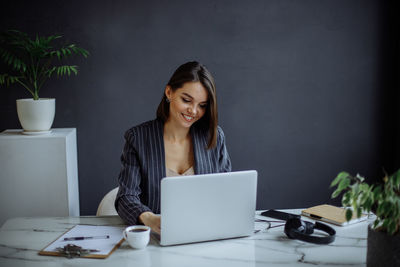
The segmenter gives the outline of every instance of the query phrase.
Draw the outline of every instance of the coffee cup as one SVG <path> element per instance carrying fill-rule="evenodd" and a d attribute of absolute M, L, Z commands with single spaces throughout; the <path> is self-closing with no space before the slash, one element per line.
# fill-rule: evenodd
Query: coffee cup
<path fill-rule="evenodd" d="M 142 249 L 146 247 L 149 242 L 150 238 L 150 232 L 151 228 L 147 226 L 141 225 L 137 225 L 133 226 L 130 226 L 125 229 L 123 233 L 124 238 L 125 238 L 131 247 L 137 249 Z"/>

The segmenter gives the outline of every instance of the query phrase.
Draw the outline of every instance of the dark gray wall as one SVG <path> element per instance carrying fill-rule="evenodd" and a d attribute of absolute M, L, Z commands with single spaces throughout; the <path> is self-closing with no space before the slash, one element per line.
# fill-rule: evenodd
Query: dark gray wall
<path fill-rule="evenodd" d="M 342 169 L 374 178 L 382 176 L 382 167 L 391 172 L 400 165 L 397 152 L 399 148 L 399 113 L 393 104 L 398 104 L 398 72 L 399 55 L 397 13 L 392 2 L 319 0 L 301 1 L 278 0 L 272 1 L 108 1 L 103 3 L 80 1 L 13 1 L 2 9 L 0 19 L 1 30 L 16 28 L 34 35 L 59 33 L 92 52 L 87 61 L 78 58 L 73 61 L 80 66 L 80 74 L 76 77 L 48 82 L 40 97 L 56 97 L 57 111 L 53 128 L 76 127 L 78 135 L 78 155 L 81 215 L 94 214 L 103 195 L 117 185 L 124 131 L 132 126 L 153 118 L 165 85 L 177 66 L 189 60 L 197 60 L 207 65 L 215 77 L 217 85 L 220 123 L 225 132 L 234 170 L 255 169 L 259 172 L 257 208 L 297 208 L 323 203 L 339 203 L 330 199 L 330 182 Z M 15 109 L 15 99 L 29 96 L 23 89 L 14 87 L 1 89 L 1 108 L 0 129 L 20 128 Z"/>

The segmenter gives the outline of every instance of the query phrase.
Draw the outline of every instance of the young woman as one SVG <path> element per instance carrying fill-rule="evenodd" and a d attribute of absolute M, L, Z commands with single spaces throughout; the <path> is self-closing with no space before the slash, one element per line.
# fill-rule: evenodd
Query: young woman
<path fill-rule="evenodd" d="M 125 134 L 126 141 L 121 158 L 122 168 L 119 177 L 119 189 L 115 203 L 116 210 L 122 219 L 128 224 L 143 224 L 151 227 L 153 231 L 160 233 L 160 216 L 155 214 L 160 214 L 160 182 L 162 178 L 169 176 L 186 175 L 227 172 L 231 171 L 231 162 L 226 148 L 223 130 L 217 124 L 218 118 L 216 92 L 214 80 L 210 72 L 201 64 L 197 62 L 189 62 L 180 66 L 173 74 L 166 87 L 161 101 L 157 110 L 157 118 L 129 129 Z"/>

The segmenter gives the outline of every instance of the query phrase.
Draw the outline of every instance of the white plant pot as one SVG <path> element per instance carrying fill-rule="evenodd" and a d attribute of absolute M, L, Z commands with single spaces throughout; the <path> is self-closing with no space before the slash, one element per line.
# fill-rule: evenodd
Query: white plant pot
<path fill-rule="evenodd" d="M 21 125 L 24 130 L 24 133 L 35 133 L 46 132 L 50 131 L 54 119 L 55 113 L 55 99 L 47 98 L 37 100 L 29 99 L 20 99 L 16 100 L 17 110 L 19 120 Z"/>

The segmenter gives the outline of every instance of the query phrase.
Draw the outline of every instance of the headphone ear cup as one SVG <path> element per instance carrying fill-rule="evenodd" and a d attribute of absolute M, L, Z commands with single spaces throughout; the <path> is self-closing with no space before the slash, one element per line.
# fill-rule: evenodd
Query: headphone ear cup
<path fill-rule="evenodd" d="M 307 226 L 305 222 L 298 218 L 289 218 L 285 224 L 284 232 L 289 238 L 293 239 L 297 238 L 295 236 L 295 232 L 303 234 L 306 234 L 307 228 Z"/>
<path fill-rule="evenodd" d="M 308 235 L 310 235 L 314 233 L 314 226 L 316 225 L 310 222 L 304 221 L 306 228 L 304 233 Z"/>

